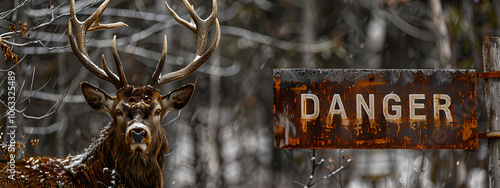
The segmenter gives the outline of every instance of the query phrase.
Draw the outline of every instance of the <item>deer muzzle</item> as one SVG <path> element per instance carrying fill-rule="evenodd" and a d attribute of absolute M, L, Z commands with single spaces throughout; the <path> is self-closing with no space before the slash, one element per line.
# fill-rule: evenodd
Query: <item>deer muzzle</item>
<path fill-rule="evenodd" d="M 127 128 L 125 135 L 125 142 L 129 145 L 131 150 L 140 152 L 145 151 L 148 145 L 151 141 L 151 136 L 149 128 L 143 123 L 135 121 Z"/>

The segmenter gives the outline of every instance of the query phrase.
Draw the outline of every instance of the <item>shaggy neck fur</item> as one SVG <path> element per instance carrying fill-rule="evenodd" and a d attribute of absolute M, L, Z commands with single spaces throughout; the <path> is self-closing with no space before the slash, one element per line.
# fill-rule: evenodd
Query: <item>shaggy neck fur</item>
<path fill-rule="evenodd" d="M 16 179 L 12 180 L 8 178 L 8 174 L 4 169 L 7 163 L 0 163 L 0 187 L 38 187 L 42 186 L 53 187 L 61 186 L 80 187 L 163 187 L 162 173 L 163 169 L 163 157 L 168 151 L 168 146 L 165 140 L 150 146 L 156 147 L 147 154 L 136 152 L 132 153 L 122 147 L 117 147 L 120 142 L 115 142 L 116 128 L 114 121 L 110 125 L 105 127 L 102 131 L 100 136 L 97 140 L 93 140 L 89 148 L 86 149 L 84 153 L 73 157 L 68 157 L 61 159 L 56 159 L 48 157 L 35 157 L 27 159 L 19 159 L 16 163 Z"/>

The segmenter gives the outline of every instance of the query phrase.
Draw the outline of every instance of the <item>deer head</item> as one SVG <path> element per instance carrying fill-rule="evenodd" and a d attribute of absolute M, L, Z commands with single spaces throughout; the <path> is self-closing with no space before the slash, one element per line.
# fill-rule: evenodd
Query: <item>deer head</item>
<path fill-rule="evenodd" d="M 188 84 L 172 91 L 166 95 L 162 95 L 160 89 L 162 85 L 186 77 L 192 73 L 208 60 L 217 48 L 220 35 L 219 24 L 216 17 L 217 11 L 216 0 L 213 0 L 212 14 L 206 19 L 202 19 L 195 13 L 194 9 L 187 0 L 183 1 L 191 17 L 191 22 L 187 22 L 181 18 L 165 3 L 168 10 L 178 22 L 196 34 L 197 38 L 197 46 L 194 59 L 186 66 L 180 70 L 162 75 L 161 73 L 167 56 L 167 41 L 165 35 L 162 54 L 155 71 L 148 85 L 140 87 L 136 87 L 129 85 L 123 71 L 116 47 L 116 35 L 113 39 L 112 50 L 118 75 L 110 71 L 103 55 L 101 57 L 102 70 L 90 58 L 86 49 L 86 35 L 88 31 L 114 28 L 127 25 L 121 22 L 106 24 L 99 23 L 100 18 L 110 0 L 106 0 L 95 12 L 82 22 L 77 19 L 75 13 L 75 1 L 71 0 L 68 33 L 69 43 L 74 53 L 85 68 L 96 76 L 113 84 L 117 88 L 116 96 L 112 96 L 101 89 L 86 82 L 81 82 L 81 90 L 89 106 L 96 111 L 108 113 L 112 119 L 108 135 L 114 142 L 111 149 L 114 155 L 118 155 L 117 161 L 133 165 L 133 161 L 142 161 L 148 165 L 154 159 L 159 168 L 163 170 L 163 157 L 168 151 L 168 141 L 160 123 L 168 112 L 179 110 L 187 104 L 193 94 L 195 86 L 192 84 Z M 213 43 L 206 50 L 208 31 L 215 21 L 216 31 Z M 136 171 L 138 167 L 131 167 Z M 151 168 L 146 165 L 145 168 Z"/>

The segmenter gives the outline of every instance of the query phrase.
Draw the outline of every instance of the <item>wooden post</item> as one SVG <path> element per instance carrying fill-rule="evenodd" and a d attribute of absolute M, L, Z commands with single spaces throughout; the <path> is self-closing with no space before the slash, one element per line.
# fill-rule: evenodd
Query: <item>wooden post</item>
<path fill-rule="evenodd" d="M 493 132 L 500 131 L 500 79 L 496 78 L 491 79 L 486 79 L 484 87 L 485 89 L 485 97 L 488 121 L 488 127 L 487 132 Z M 488 36 L 484 38 L 483 45 L 483 58 L 484 72 L 493 71 L 500 71 L 500 37 L 490 37 Z M 499 139 L 489 139 L 488 142 L 489 170 L 488 168 L 489 180 L 489 187 L 492 188 L 500 187 L 500 143 Z"/>

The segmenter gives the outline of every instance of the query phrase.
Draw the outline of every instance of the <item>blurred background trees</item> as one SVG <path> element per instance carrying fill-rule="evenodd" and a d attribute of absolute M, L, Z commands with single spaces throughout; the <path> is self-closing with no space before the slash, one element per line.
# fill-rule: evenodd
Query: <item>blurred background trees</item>
<path fill-rule="evenodd" d="M 197 83 L 193 99 L 182 112 L 169 114 L 163 123 L 170 143 L 171 152 L 167 157 L 164 175 L 166 187 L 304 187 L 309 180 L 313 167 L 311 158 L 315 152 L 316 162 L 324 161 L 315 168 L 313 182 L 333 172 L 346 163 L 345 156 L 353 156 L 354 162 L 332 176 L 315 184 L 320 187 L 485 187 L 487 183 L 486 141 L 480 141 L 480 149 L 476 151 L 438 150 L 304 150 L 290 150 L 276 149 L 273 144 L 272 68 L 333 68 L 412 69 L 461 68 L 482 70 L 482 37 L 499 35 L 500 2 L 494 1 L 472 0 L 449 1 L 429 0 L 307 0 L 218 0 L 218 18 L 221 24 L 222 39 L 215 55 L 194 74 L 185 79 L 163 86 L 163 94 L 186 83 Z M 0 3 L 0 43 L 5 59 L 0 62 L 0 78 L 7 78 L 7 69 L 16 72 L 18 98 L 17 109 L 18 138 L 26 145 L 22 153 L 23 157 L 38 156 L 58 157 L 80 153 L 111 119 L 105 114 L 97 113 L 87 106 L 79 89 L 79 82 L 88 81 L 111 93 L 115 92 L 114 87 L 90 74 L 82 67 L 69 48 L 66 36 L 70 1 L 60 0 L 5 0 Z M 102 53 L 111 61 L 111 42 L 113 35 L 117 35 L 117 45 L 129 82 L 133 85 L 145 85 L 153 72 L 161 52 L 163 34 L 168 36 L 168 57 L 164 72 L 173 71 L 183 67 L 193 58 L 196 42 L 193 34 L 173 20 L 162 1 L 142 0 L 112 0 L 102 18 L 101 23 L 123 21 L 130 26 L 92 33 L 88 45 L 89 54 L 96 62 Z M 86 17 L 94 11 L 100 0 L 79 0 L 76 5 L 79 16 Z M 210 1 L 193 0 L 193 4 L 200 15 L 207 17 L 212 6 Z M 188 17 L 181 0 L 167 0 L 169 4 L 184 18 Z M 485 132 L 485 111 L 480 109 L 479 130 Z M 1 99 L 5 102 L 6 84 L 0 86 Z M 482 87 L 481 82 L 478 88 L 479 101 L 482 102 Z M 5 112 L 4 104 L 0 109 L 1 114 Z"/>

